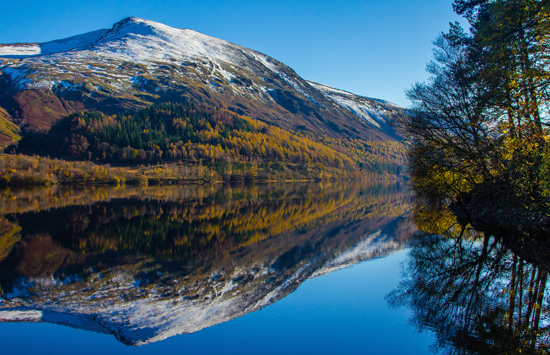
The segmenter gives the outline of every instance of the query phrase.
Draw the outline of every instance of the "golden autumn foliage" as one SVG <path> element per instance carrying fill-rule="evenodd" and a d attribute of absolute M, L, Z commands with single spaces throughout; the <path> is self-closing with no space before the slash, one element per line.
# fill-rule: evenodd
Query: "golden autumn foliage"
<path fill-rule="evenodd" d="M 196 167 L 201 165 L 199 173 L 206 180 L 243 181 L 258 180 L 305 179 L 312 180 L 373 178 L 393 178 L 404 174 L 404 145 L 399 142 L 380 142 L 348 139 L 340 140 L 302 131 L 291 132 L 248 117 L 239 115 L 222 108 L 217 108 L 188 103 L 184 104 L 158 104 L 130 115 L 106 115 L 98 113 L 77 113 L 63 119 L 53 126 L 48 133 L 28 134 L 16 146 L 8 147 L 5 151 L 54 157 L 66 160 L 91 161 L 102 164 L 108 163 L 129 166 L 144 164 L 172 164 Z"/>

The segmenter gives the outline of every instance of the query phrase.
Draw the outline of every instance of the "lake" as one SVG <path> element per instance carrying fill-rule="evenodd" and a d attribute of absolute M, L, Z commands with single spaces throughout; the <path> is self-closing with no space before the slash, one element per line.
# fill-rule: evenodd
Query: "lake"
<path fill-rule="evenodd" d="M 414 202 L 406 187 L 400 184 L 332 183 L 289 183 L 285 184 L 70 188 L 58 187 L 1 191 L 0 196 L 0 335 L 3 353 L 108 354 L 179 353 L 226 354 L 320 354 L 349 353 L 388 354 L 473 353 L 491 353 L 508 349 L 524 349 L 545 353 L 548 349 L 548 306 L 546 265 L 513 252 L 502 240 L 481 235 L 454 237 L 420 234 L 410 218 Z"/>

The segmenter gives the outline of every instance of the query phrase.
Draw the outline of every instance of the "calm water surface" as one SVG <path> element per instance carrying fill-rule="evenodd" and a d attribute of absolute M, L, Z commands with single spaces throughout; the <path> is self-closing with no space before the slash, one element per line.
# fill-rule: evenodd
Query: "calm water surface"
<path fill-rule="evenodd" d="M 529 260 L 521 261 L 495 238 L 468 238 L 418 237 L 410 220 L 411 196 L 399 185 L 321 184 L 286 184 L 280 185 L 68 189 L 58 188 L 1 192 L 0 197 L 0 331 L 3 353 L 108 354 L 174 353 L 303 354 L 419 354 L 442 353 L 491 353 L 513 347 L 516 340 L 536 351 L 546 351 L 548 315 L 545 268 Z M 524 292 L 519 283 L 538 287 L 510 304 L 508 289 Z"/>

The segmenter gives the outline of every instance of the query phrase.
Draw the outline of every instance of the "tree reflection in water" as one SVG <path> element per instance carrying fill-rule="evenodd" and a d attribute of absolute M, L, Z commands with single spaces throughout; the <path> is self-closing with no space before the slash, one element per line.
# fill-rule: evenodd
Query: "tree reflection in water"
<path fill-rule="evenodd" d="M 68 189 L 58 187 L 33 191 L 0 191 L 0 322 L 48 322 L 113 335 L 125 345 L 141 345 L 157 342 L 178 334 L 193 333 L 216 324 L 223 323 L 267 306 L 287 296 L 306 280 L 402 249 L 411 234 L 410 225 L 403 217 L 410 209 L 410 193 L 400 185 L 341 183 L 224 186 L 220 185 Z"/>
<path fill-rule="evenodd" d="M 550 329 L 549 296 L 547 291 L 549 258 L 540 242 L 501 236 L 497 237 L 470 229 L 463 229 L 453 223 L 447 212 L 440 210 L 435 213 L 428 208 L 417 206 L 415 219 L 420 228 L 431 232 L 419 237 L 417 243 L 412 247 L 408 264 L 405 268 L 405 276 L 398 288 L 388 295 L 388 302 L 395 306 L 409 306 L 413 311 L 413 322 L 420 330 L 429 329 L 435 332 L 438 341 L 434 346 L 438 352 L 452 354 L 547 354 L 550 349 Z M 435 235 L 434 231 L 444 232 Z"/>

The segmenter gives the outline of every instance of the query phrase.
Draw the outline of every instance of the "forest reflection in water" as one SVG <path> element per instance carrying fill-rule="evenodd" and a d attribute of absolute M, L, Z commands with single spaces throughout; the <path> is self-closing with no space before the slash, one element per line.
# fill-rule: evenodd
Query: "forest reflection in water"
<path fill-rule="evenodd" d="M 407 306 L 413 310 L 413 323 L 421 330 L 433 330 L 437 339 L 434 351 L 447 354 L 548 354 L 550 350 L 550 296 L 547 291 L 550 256 L 549 242 L 529 238 L 524 235 L 519 236 L 497 234 L 493 231 L 479 232 L 469 227 L 465 229 L 458 224 L 448 209 L 417 204 L 414 208 L 414 219 L 418 228 L 426 233 L 416 235 L 400 286 L 387 297 L 389 303 L 396 306 Z"/>
<path fill-rule="evenodd" d="M 35 321 L 55 323 L 114 335 L 124 344 L 137 345 L 158 341 L 177 334 L 194 332 L 264 307 L 286 296 L 306 280 L 402 248 L 411 234 L 411 226 L 404 217 L 409 207 L 410 195 L 399 185 L 326 184 L 301 184 L 226 186 L 219 185 L 73 189 L 54 188 L 37 190 L 3 191 L 0 200 L 1 219 L 0 226 L 0 321 Z"/>

